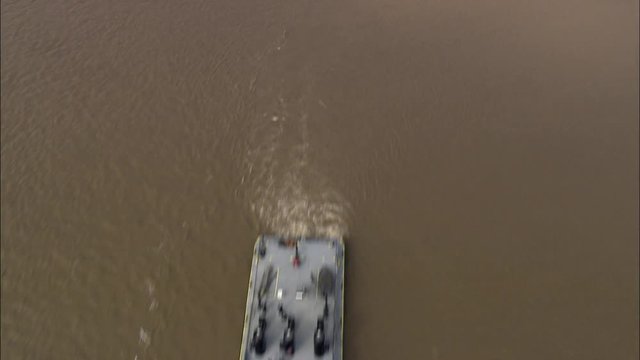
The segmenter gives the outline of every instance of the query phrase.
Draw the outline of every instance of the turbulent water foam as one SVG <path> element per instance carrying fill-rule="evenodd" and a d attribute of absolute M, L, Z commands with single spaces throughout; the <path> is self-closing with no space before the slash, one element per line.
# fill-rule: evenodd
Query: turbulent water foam
<path fill-rule="evenodd" d="M 246 158 L 246 174 L 243 181 L 247 188 L 248 202 L 253 213 L 256 217 L 261 231 L 289 236 L 317 236 L 342 237 L 347 234 L 347 223 L 348 205 L 344 198 L 330 186 L 327 178 L 314 169 L 309 160 L 310 146 L 308 128 L 309 116 L 303 112 L 297 113 L 288 108 L 285 101 L 280 96 L 278 110 L 273 113 L 262 114 L 252 132 Z"/>

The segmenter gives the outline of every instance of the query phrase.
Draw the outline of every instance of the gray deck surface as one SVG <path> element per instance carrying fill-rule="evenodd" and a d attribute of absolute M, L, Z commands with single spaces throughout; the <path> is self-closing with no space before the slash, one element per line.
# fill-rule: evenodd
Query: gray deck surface
<path fill-rule="evenodd" d="M 280 238 L 273 236 L 264 236 L 263 240 L 266 247 L 266 253 L 263 258 L 258 253 L 260 237 L 256 243 L 252 265 L 240 360 L 258 359 L 262 360 L 303 359 L 342 360 L 342 317 L 344 248 L 341 240 L 329 239 L 298 239 L 299 256 L 301 260 L 299 267 L 293 267 L 292 260 L 295 252 L 294 248 L 279 245 Z M 322 315 L 324 307 L 324 298 L 311 278 L 312 273 L 317 277 L 319 271 L 322 266 L 329 266 L 335 275 L 335 293 L 328 297 L 329 316 L 325 321 L 325 329 L 328 348 L 320 358 L 314 354 L 313 336 L 318 318 Z M 258 291 L 264 273 L 271 265 L 276 274 L 266 294 L 267 312 L 266 318 L 267 324 L 266 332 L 267 350 L 260 356 L 250 347 L 253 331 L 257 327 L 259 314 L 258 303 Z M 283 304 L 284 311 L 295 318 L 295 354 L 287 355 L 279 348 L 286 325 L 278 313 L 278 304 Z M 296 293 L 301 290 L 305 291 L 302 299 L 296 299 Z"/>

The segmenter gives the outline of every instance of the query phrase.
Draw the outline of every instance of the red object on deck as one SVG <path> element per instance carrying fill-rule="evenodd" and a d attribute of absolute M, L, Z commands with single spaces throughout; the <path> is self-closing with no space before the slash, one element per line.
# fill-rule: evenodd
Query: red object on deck
<path fill-rule="evenodd" d="M 299 255 L 297 241 L 295 244 L 295 254 L 293 260 L 293 266 L 295 267 L 299 267 L 300 263 L 300 260 Z"/>

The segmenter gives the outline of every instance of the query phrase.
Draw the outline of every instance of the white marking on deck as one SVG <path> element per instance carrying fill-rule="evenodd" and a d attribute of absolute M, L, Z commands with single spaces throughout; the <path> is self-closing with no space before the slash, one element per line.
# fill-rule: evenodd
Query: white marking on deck
<path fill-rule="evenodd" d="M 278 266 L 276 278 L 276 282 L 274 292 L 274 297 L 277 297 L 278 286 L 279 280 L 279 268 Z"/>

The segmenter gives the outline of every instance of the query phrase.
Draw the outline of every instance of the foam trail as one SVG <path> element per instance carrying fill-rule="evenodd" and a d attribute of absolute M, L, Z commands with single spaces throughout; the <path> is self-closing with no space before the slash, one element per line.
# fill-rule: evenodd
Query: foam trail
<path fill-rule="evenodd" d="M 255 127 L 245 162 L 246 173 L 242 182 L 247 188 L 248 202 L 259 223 L 260 231 L 288 236 L 305 236 L 342 237 L 348 234 L 347 219 L 349 206 L 343 197 L 330 187 L 326 177 L 314 170 L 309 161 L 310 147 L 308 125 L 308 117 L 305 113 L 297 116 L 298 121 L 289 122 L 291 117 L 287 110 L 286 103 L 280 98 L 280 110 L 278 115 L 266 115 L 260 126 Z M 287 141 L 298 138 L 298 143 L 289 145 Z M 279 121 L 272 121 L 275 116 Z"/>

